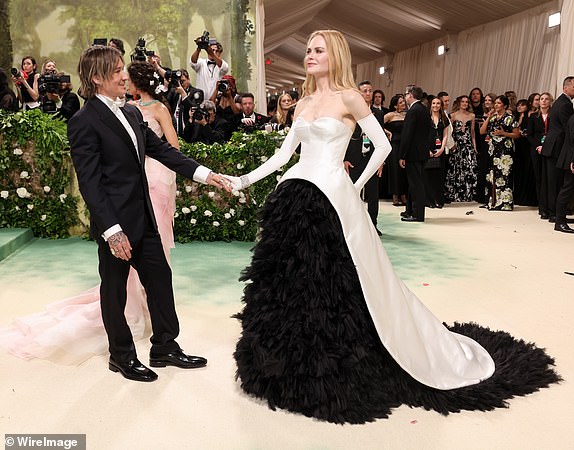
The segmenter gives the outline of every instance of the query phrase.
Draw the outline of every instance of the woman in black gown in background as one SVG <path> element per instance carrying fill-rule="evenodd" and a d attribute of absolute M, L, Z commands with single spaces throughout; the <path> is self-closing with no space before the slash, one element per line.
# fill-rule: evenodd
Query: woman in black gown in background
<path fill-rule="evenodd" d="M 342 34 L 332 29 L 314 32 L 308 41 L 305 65 L 307 76 L 302 99 L 297 104 L 294 122 L 280 149 L 260 167 L 241 177 L 228 177 L 236 189 L 243 189 L 274 172 L 288 162 L 300 142 L 300 160 L 286 172 L 262 209 L 260 238 L 254 247 L 252 261 L 240 278 L 247 283 L 244 293 L 244 309 L 236 315 L 243 328 L 234 355 L 242 390 L 250 395 L 266 400 L 271 409 L 280 408 L 336 423 L 361 423 L 388 416 L 394 408 L 402 404 L 432 409 L 444 414 L 465 410 L 487 410 L 507 406 L 506 399 L 531 393 L 560 379 L 552 368 L 553 360 L 541 349 L 502 332 L 494 332 L 474 324 L 456 324 L 448 330 L 397 277 L 359 196 L 360 191 L 391 150 L 383 131 L 356 88 L 351 71 L 350 51 Z M 344 170 L 343 157 L 356 122 L 374 144 L 374 151 L 361 177 L 354 184 Z"/>
<path fill-rule="evenodd" d="M 390 140 L 392 149 L 385 165 L 388 169 L 389 190 L 393 198 L 392 202 L 393 206 L 402 206 L 406 205 L 406 195 L 408 191 L 408 184 L 405 169 L 401 168 L 399 164 L 399 153 L 402 130 L 407 107 L 403 95 L 398 94 L 393 96 L 390 102 L 390 111 L 384 117 L 384 127 L 391 135 Z"/>

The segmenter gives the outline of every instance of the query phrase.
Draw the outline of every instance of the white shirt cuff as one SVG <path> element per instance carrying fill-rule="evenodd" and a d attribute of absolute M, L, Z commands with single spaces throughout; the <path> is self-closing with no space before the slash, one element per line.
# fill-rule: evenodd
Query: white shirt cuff
<path fill-rule="evenodd" d="M 101 235 L 106 242 L 107 242 L 109 238 L 113 235 L 118 232 L 123 231 L 120 225 L 119 224 L 115 224 L 117 225 L 114 225 L 108 229 Z"/>
<path fill-rule="evenodd" d="M 207 179 L 209 175 L 212 171 L 208 168 L 204 166 L 200 166 L 196 168 L 196 169 L 193 176 L 193 180 L 200 183 L 207 184 Z"/>

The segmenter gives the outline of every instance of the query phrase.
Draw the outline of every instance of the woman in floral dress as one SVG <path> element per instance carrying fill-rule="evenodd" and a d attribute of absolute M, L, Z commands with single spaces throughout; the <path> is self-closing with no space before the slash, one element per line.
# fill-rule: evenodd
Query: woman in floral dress
<path fill-rule="evenodd" d="M 495 99 L 493 110 L 489 111 L 486 119 L 481 127 L 481 134 L 489 134 L 489 155 L 491 159 L 491 166 L 487 174 L 487 188 L 486 203 L 489 210 L 496 210 L 510 211 L 514 208 L 512 185 L 513 187 L 512 171 L 514 147 L 513 139 L 520 137 L 518 124 L 512 114 L 508 110 L 510 102 L 506 96 L 502 95 Z"/>
<path fill-rule="evenodd" d="M 457 98 L 453 105 L 453 112 L 451 116 L 451 120 L 453 127 L 452 135 L 456 145 L 451 151 L 445 184 L 445 196 L 448 202 L 469 202 L 474 200 L 477 181 L 477 170 L 476 145 L 474 125 L 475 123 L 475 116 L 471 111 L 470 100 L 468 96 L 464 95 Z"/>

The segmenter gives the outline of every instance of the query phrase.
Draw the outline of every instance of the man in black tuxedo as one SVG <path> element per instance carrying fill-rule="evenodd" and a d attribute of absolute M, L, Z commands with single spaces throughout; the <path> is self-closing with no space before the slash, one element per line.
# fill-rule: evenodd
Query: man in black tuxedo
<path fill-rule="evenodd" d="M 137 107 L 122 103 L 126 90 L 127 75 L 122 57 L 118 50 L 108 46 L 93 46 L 83 52 L 78 64 L 82 95 L 87 99 L 84 107 L 71 118 L 68 125 L 68 134 L 72 157 L 82 195 L 90 212 L 91 236 L 97 241 L 101 282 L 100 295 L 103 322 L 108 336 L 110 356 L 109 369 L 129 379 L 139 381 L 154 381 L 158 376 L 138 360 L 132 336 L 124 314 L 126 302 L 126 282 L 131 265 L 136 269 L 146 292 L 153 333 L 151 338 L 150 365 L 157 368 L 172 365 L 183 368 L 192 368 L 206 366 L 206 358 L 185 355 L 175 340 L 180 330 L 174 304 L 171 269 L 165 258 L 149 194 L 144 162 L 145 155 L 156 159 L 171 169 L 189 178 L 216 186 L 225 187 L 226 183 L 220 176 L 190 159 L 162 140 L 148 127 Z"/>
<path fill-rule="evenodd" d="M 256 130 L 260 130 L 264 128 L 265 124 L 270 120 L 268 116 L 255 112 L 254 94 L 247 92 L 249 93 L 243 93 L 240 97 L 240 103 L 243 111 L 236 115 L 236 129 L 246 132 L 252 132 Z"/>
<path fill-rule="evenodd" d="M 574 97 L 574 77 L 566 77 L 563 83 L 563 92 L 555 101 L 552 106 L 548 115 L 548 132 L 543 143 L 541 153 L 542 170 L 540 196 L 539 200 L 540 204 L 541 218 L 548 219 L 551 223 L 555 222 L 556 214 L 556 200 L 561 187 L 563 178 L 562 167 L 558 168 L 558 159 L 564 143 L 566 126 L 569 119 L 574 113 L 572 101 Z"/>
<path fill-rule="evenodd" d="M 344 159 L 345 168 L 350 177 L 353 182 L 357 181 L 364 170 L 372 154 L 374 147 L 366 135 L 363 134 L 361 127 L 357 124 L 349 142 Z M 367 204 L 367 209 L 372 222 L 379 236 L 383 235 L 377 227 L 377 218 L 379 210 L 379 197 L 378 180 L 382 173 L 382 165 L 374 176 L 370 178 L 365 185 L 362 192 L 362 198 Z M 362 81 L 358 86 L 360 92 L 368 105 L 371 106 L 373 88 L 369 81 Z"/>
<path fill-rule="evenodd" d="M 564 143 L 558 159 L 558 169 L 563 171 L 563 181 L 562 186 L 557 197 L 556 206 L 556 220 L 554 230 L 567 233 L 574 233 L 574 230 L 568 226 L 566 217 L 568 206 L 574 196 L 574 114 L 570 116 L 566 126 Z"/>
<path fill-rule="evenodd" d="M 408 85 L 405 92 L 405 100 L 409 108 L 404 121 L 399 154 L 399 165 L 406 169 L 408 183 L 409 187 L 408 191 L 406 211 L 401 214 L 401 220 L 407 222 L 424 222 L 425 216 L 425 203 L 426 199 L 423 174 L 424 170 L 424 165 L 429 156 L 429 150 L 432 146 L 431 131 L 433 127 L 429 111 L 420 101 L 423 95 L 423 91 L 420 87 L 413 85 Z"/>

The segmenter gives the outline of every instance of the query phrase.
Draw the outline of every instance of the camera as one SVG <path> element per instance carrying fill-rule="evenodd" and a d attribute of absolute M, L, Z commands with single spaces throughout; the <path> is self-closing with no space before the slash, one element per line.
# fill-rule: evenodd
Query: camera
<path fill-rule="evenodd" d="M 210 113 L 205 107 L 201 105 L 195 109 L 193 113 L 193 120 L 195 121 L 199 121 L 204 119 L 207 120 L 209 119 Z"/>
<path fill-rule="evenodd" d="M 93 46 L 99 45 L 100 46 L 107 46 L 107 38 L 94 38 L 92 45 Z"/>
<path fill-rule="evenodd" d="M 220 94 L 225 94 L 226 92 L 230 90 L 231 86 L 230 82 L 227 80 L 220 80 L 218 83 L 217 88 L 218 92 L 222 93 Z"/>
<path fill-rule="evenodd" d="M 178 70 L 173 70 L 169 68 L 165 68 L 165 73 L 164 77 L 168 82 L 168 88 L 177 88 L 179 83 L 181 82 L 182 71 Z"/>
<path fill-rule="evenodd" d="M 154 51 L 148 51 L 146 48 L 146 42 L 144 38 L 140 37 L 137 41 L 136 45 L 133 51 L 130 56 L 132 61 L 141 61 L 145 62 L 148 56 L 153 56 L 155 55 Z"/>
<path fill-rule="evenodd" d="M 208 50 L 207 49 L 211 43 L 211 41 L 209 37 L 209 32 L 204 30 L 203 34 L 199 38 L 195 39 L 195 42 L 198 47 L 199 48 L 204 50 Z"/>
<path fill-rule="evenodd" d="M 48 93 L 54 93 L 58 94 L 60 91 L 60 83 L 71 83 L 70 75 L 59 75 L 56 73 L 47 73 L 40 76 L 38 80 L 38 89 L 40 95 L 44 95 Z"/>
<path fill-rule="evenodd" d="M 199 108 L 204 99 L 204 95 L 203 90 L 191 87 L 187 96 L 182 101 L 182 106 L 188 109 L 194 109 Z"/>
<path fill-rule="evenodd" d="M 12 76 L 17 77 L 20 75 L 20 71 L 16 68 L 12 67 L 14 68 L 11 68 L 11 72 Z"/>

